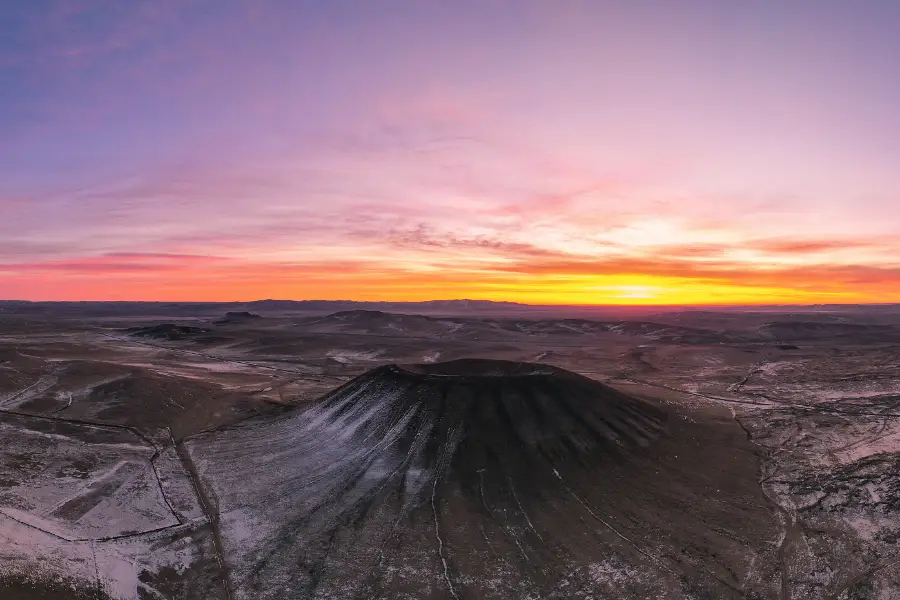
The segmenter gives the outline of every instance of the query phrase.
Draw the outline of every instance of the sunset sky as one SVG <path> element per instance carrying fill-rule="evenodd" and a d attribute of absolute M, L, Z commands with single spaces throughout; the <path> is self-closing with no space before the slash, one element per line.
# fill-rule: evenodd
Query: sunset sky
<path fill-rule="evenodd" d="M 312 299 L 399 300 L 471 298 L 540 303 L 610 304 L 900 302 L 900 1 L 845 1 L 445 1 L 146 1 L 0 1 L 0 298 L 40 300 L 193 300 Z"/>

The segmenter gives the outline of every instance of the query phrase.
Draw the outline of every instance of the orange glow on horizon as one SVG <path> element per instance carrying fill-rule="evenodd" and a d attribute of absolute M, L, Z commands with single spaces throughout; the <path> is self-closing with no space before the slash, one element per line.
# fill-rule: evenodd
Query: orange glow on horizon
<path fill-rule="evenodd" d="M 0 19 L 15 35 L 0 35 L 0 68 L 6 78 L 0 104 L 0 299 L 217 301 L 262 299 L 418 300 L 467 298 L 542 304 L 678 305 L 900 302 L 900 85 L 894 57 L 900 54 L 900 2 L 876 2 L 860 11 L 853 3 L 744 3 L 712 12 L 705 2 L 670 3 L 592 2 L 482 3 L 414 2 L 415 10 L 385 10 L 374 2 L 356 2 L 352 16 L 336 2 L 216 2 L 117 3 L 57 1 L 3 3 Z"/>
<path fill-rule="evenodd" d="M 728 273 L 719 278 L 645 274 L 518 273 L 497 271 L 443 270 L 431 273 L 412 272 L 369 265 L 327 265 L 313 266 L 187 262 L 170 270 L 115 269 L 100 261 L 43 272 L 32 269 L 3 274 L 4 298 L 33 300 L 248 301 L 270 298 L 299 300 L 418 301 L 461 298 L 552 305 L 738 305 L 900 302 L 900 287 L 892 280 L 873 277 L 866 283 L 857 272 L 838 274 L 830 269 L 799 271 Z M 753 280 L 741 282 L 752 274 Z"/>

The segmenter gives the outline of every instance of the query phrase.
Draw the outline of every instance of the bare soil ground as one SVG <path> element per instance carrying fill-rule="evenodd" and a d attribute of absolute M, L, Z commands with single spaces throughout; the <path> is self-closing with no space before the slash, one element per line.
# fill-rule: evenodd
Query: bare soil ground
<path fill-rule="evenodd" d="M 405 519 L 399 495 L 364 518 L 397 531 L 387 542 L 375 535 L 354 538 L 348 528 L 319 540 L 320 525 L 306 525 L 308 537 L 287 544 L 326 543 L 334 550 L 316 567 L 321 579 L 304 598 L 343 597 L 334 577 L 343 565 L 377 597 L 470 598 L 476 578 L 480 594 L 519 597 L 528 590 L 506 587 L 512 572 L 544 597 L 729 597 L 839 600 L 900 598 L 900 334 L 900 312 L 894 307 L 680 311 L 620 315 L 560 309 L 533 311 L 517 306 L 433 305 L 374 311 L 324 305 L 38 305 L 0 304 L 0 598 L 264 598 L 244 585 L 241 552 L 258 531 L 241 529 L 243 500 L 226 506 L 214 474 L 218 468 L 194 450 L 223 432 L 303 414 L 326 394 L 379 366 L 480 358 L 544 363 L 577 373 L 670 410 L 674 429 L 640 456 L 645 471 L 662 470 L 669 485 L 631 477 L 623 466 L 578 483 L 577 494 L 596 484 L 589 510 L 575 500 L 533 508 L 522 498 L 524 481 L 496 482 L 490 512 L 501 520 L 455 519 L 476 512 L 463 491 L 445 482 Z M 560 540 L 551 552 L 540 542 L 569 521 L 552 515 L 570 515 L 573 539 L 593 531 L 580 552 Z M 375 567 L 349 550 L 354 540 L 369 550 L 386 543 Z M 560 563 L 553 556 L 570 562 L 569 584 L 550 585 Z M 647 577 L 661 562 L 680 576 Z M 254 473 L 247 473 L 246 496 L 252 497 Z M 599 519 L 604 519 L 632 543 L 612 533 Z"/>

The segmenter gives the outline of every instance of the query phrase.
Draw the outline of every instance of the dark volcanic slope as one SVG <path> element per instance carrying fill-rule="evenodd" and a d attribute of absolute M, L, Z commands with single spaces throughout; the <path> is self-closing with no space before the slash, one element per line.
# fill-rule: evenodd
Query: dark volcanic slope
<path fill-rule="evenodd" d="M 237 596 L 241 598 L 729 598 L 776 596 L 774 553 L 777 532 L 758 486 L 757 459 L 730 414 L 676 412 L 629 396 L 593 380 L 549 366 L 481 360 L 466 360 L 440 364 L 378 368 L 331 393 L 312 410 L 198 437 L 188 444 L 210 496 L 220 510 L 222 535 Z"/>
<path fill-rule="evenodd" d="M 152 326 L 128 328 L 124 331 L 135 336 L 173 340 L 181 340 L 193 336 L 209 332 L 209 329 L 181 325 L 177 325 L 172 323 L 166 323 Z"/>
<path fill-rule="evenodd" d="M 413 426 L 422 432 L 422 452 L 429 469 L 434 469 L 436 476 L 471 481 L 473 474 L 483 470 L 524 476 L 539 494 L 541 476 L 553 476 L 553 469 L 594 465 L 600 461 L 615 461 L 636 448 L 647 446 L 662 433 L 667 416 L 660 408 L 630 397 L 595 381 L 549 366 L 501 361 L 477 360 L 459 360 L 452 362 L 401 367 L 389 366 L 370 375 L 405 390 L 391 403 L 390 423 L 411 414 Z M 327 398 L 326 406 L 343 404 L 344 392 Z M 341 406 L 338 411 L 354 409 L 351 404 Z"/>

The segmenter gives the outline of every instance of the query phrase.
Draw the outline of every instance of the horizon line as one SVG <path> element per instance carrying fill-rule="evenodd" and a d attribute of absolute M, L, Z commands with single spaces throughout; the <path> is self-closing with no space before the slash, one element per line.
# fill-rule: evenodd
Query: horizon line
<path fill-rule="evenodd" d="M 784 303 L 632 303 L 575 304 L 555 303 L 528 303 L 509 300 L 497 300 L 462 298 L 439 298 L 427 300 L 374 300 L 328 299 L 311 298 L 307 299 L 264 298 L 252 300 L 35 300 L 10 298 L 12 299 L 0 299 L 0 303 L 61 304 L 86 303 L 103 304 L 249 304 L 265 302 L 322 303 L 391 304 L 421 304 L 459 302 L 473 302 L 498 305 L 509 304 L 526 307 L 602 308 L 628 308 L 717 307 L 730 308 L 753 307 L 805 307 L 900 306 L 900 302 Z"/>

